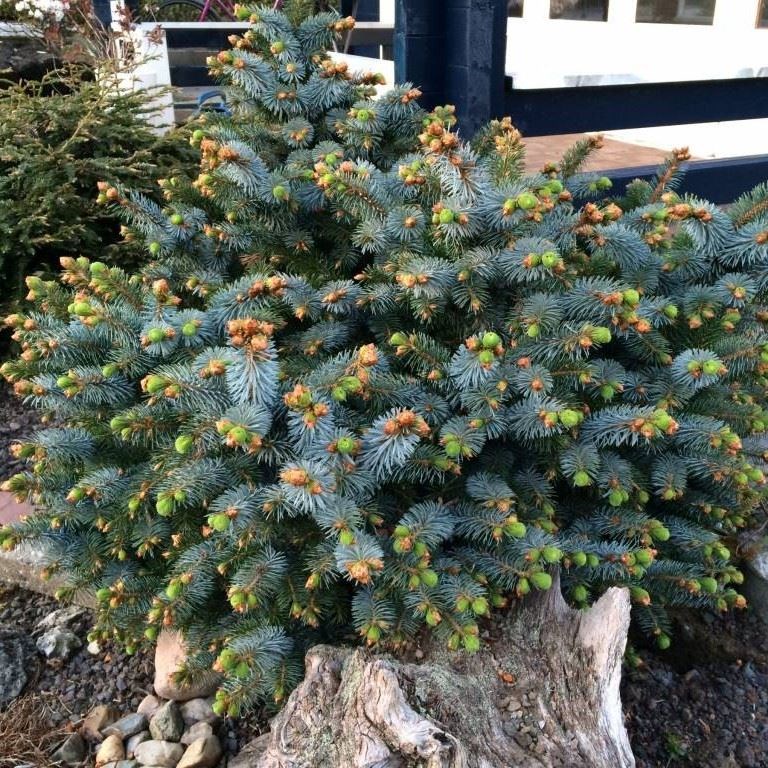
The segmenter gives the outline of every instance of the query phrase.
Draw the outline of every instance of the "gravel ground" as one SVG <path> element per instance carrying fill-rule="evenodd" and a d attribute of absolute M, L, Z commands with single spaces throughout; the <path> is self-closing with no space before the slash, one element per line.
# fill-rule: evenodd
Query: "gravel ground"
<path fill-rule="evenodd" d="M 622 688 L 626 720 L 638 768 L 665 768 L 669 766 L 691 766 L 697 768 L 768 768 L 768 628 L 747 610 L 723 617 L 682 614 L 678 617 L 673 648 L 664 653 L 638 648 L 644 665 L 625 673 Z M 34 689 L 55 694 L 60 702 L 56 717 L 76 721 L 97 703 L 112 703 L 124 712 L 134 711 L 145 694 L 151 691 L 151 658 L 141 654 L 128 657 L 116 647 L 104 647 L 100 656 L 89 655 L 84 647 L 65 662 L 48 662 Z M 9 443 L 29 434 L 39 422 L 35 414 L 25 410 L 7 389 L 0 389 L 0 480 L 22 468 L 8 453 Z M 37 621 L 59 606 L 54 600 L 15 588 L 0 588 L 0 626 L 17 625 L 30 632 Z M 263 731 L 267 723 L 263 713 L 257 713 L 225 728 L 225 745 L 232 753 Z M 85 617 L 79 629 L 83 641 L 89 618 Z"/>

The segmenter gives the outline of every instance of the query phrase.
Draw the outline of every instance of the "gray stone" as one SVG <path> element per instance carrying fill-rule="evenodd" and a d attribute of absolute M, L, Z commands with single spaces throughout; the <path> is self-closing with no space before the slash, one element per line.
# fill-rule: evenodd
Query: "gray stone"
<path fill-rule="evenodd" d="M 150 721 L 149 725 L 149 729 L 153 739 L 163 741 L 178 742 L 183 734 L 184 728 L 184 722 L 178 704 L 174 701 L 168 701 L 158 709 Z"/>
<path fill-rule="evenodd" d="M 36 629 L 44 632 L 55 628 L 68 629 L 85 615 L 86 611 L 83 607 L 76 605 L 71 605 L 53 611 L 47 615 L 36 624 Z"/>
<path fill-rule="evenodd" d="M 138 762 L 144 766 L 150 766 L 160 768 L 174 768 L 181 759 L 184 754 L 184 747 L 180 744 L 162 740 L 150 740 L 139 744 L 136 749 L 135 756 Z"/>
<path fill-rule="evenodd" d="M 86 758 L 88 750 L 87 744 L 79 733 L 72 733 L 65 741 L 53 754 L 51 758 L 53 762 L 59 762 L 69 766 L 79 765 Z"/>
<path fill-rule="evenodd" d="M 88 643 L 87 648 L 87 652 L 91 655 L 99 655 L 102 649 L 98 642 L 94 640 Z"/>
<path fill-rule="evenodd" d="M 220 721 L 220 717 L 213 711 L 212 707 L 213 699 L 195 698 L 183 703 L 180 708 L 184 723 L 188 726 L 198 722 L 204 722 L 214 724 Z"/>
<path fill-rule="evenodd" d="M 95 761 L 97 768 L 109 763 L 116 762 L 125 759 L 125 751 L 122 739 L 117 735 L 108 735 L 101 744 L 96 754 Z"/>
<path fill-rule="evenodd" d="M 138 768 L 139 765 L 137 761 L 133 760 L 119 760 L 121 761 L 112 762 L 104 764 L 101 768 Z"/>
<path fill-rule="evenodd" d="M 201 721 L 190 726 L 183 734 L 180 741 L 182 744 L 189 745 L 198 739 L 214 735 L 212 725 L 209 723 Z"/>
<path fill-rule="evenodd" d="M 140 744 L 151 739 L 151 735 L 148 730 L 144 730 L 127 739 L 125 746 L 126 746 L 126 757 L 130 758 L 134 756 L 136 747 Z"/>
<path fill-rule="evenodd" d="M 102 730 L 102 734 L 106 736 L 114 734 L 119 736 L 124 740 L 147 729 L 147 719 L 145 715 L 137 713 L 135 714 L 130 714 L 118 720 Z"/>
<path fill-rule="evenodd" d="M 183 756 L 177 766 L 177 768 L 214 768 L 218 762 L 222 754 L 222 750 L 218 739 L 214 736 L 209 736 L 198 739 L 189 745 Z"/>
<path fill-rule="evenodd" d="M 55 627 L 52 629 L 48 630 L 37 639 L 36 644 L 38 650 L 48 658 L 55 658 L 66 659 L 76 650 L 80 648 L 82 644 L 79 638 L 69 630 Z"/>
<path fill-rule="evenodd" d="M 11 701 L 21 694 L 29 679 L 33 677 L 39 664 L 36 648 L 33 642 L 26 633 L 11 629 L 0 629 L 0 710 L 4 709 Z"/>
<path fill-rule="evenodd" d="M 144 714 L 149 720 L 162 705 L 162 701 L 153 695 L 149 694 L 141 701 L 137 709 L 138 714 Z"/>
<path fill-rule="evenodd" d="M 119 714 L 115 708 L 109 705 L 98 705 L 87 715 L 81 727 L 80 732 L 85 739 L 92 742 L 97 742 L 103 739 L 102 730 L 109 726 L 119 718 Z"/>

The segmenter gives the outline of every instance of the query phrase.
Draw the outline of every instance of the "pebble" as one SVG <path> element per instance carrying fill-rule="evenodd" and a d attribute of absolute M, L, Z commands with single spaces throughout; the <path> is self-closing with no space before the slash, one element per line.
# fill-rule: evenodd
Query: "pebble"
<path fill-rule="evenodd" d="M 208 736 L 197 739 L 189 745 L 179 763 L 177 768 L 213 768 L 218 762 L 222 754 L 222 750 L 218 739 L 214 736 Z"/>
<path fill-rule="evenodd" d="M 94 742 L 102 741 L 103 737 L 102 730 L 109 726 L 117 720 L 119 716 L 118 712 L 114 707 L 107 705 L 98 705 L 88 713 L 82 725 L 80 731 L 83 737 L 89 741 Z"/>
<path fill-rule="evenodd" d="M 97 768 L 106 764 L 123 760 L 126 756 L 123 741 L 118 735 L 109 735 L 104 740 L 97 751 L 95 760 Z"/>
<path fill-rule="evenodd" d="M 55 627 L 44 632 L 36 641 L 36 647 L 42 654 L 48 658 L 68 659 L 74 651 L 81 647 L 82 643 L 75 633 L 59 627 Z"/>
<path fill-rule="evenodd" d="M 148 730 L 144 730 L 128 738 L 125 743 L 126 749 L 126 755 L 129 759 L 133 757 L 137 746 L 142 743 L 151 739 L 151 735 Z"/>
<path fill-rule="evenodd" d="M 162 701 L 152 694 L 149 694 L 143 698 L 137 708 L 137 712 L 144 715 L 149 719 L 155 714 L 162 704 Z"/>
<path fill-rule="evenodd" d="M 140 764 L 146 766 L 156 766 L 159 768 L 174 768 L 181 759 L 185 751 L 184 747 L 180 744 L 162 740 L 150 740 L 142 743 L 136 748 L 135 757 Z"/>
<path fill-rule="evenodd" d="M 147 719 L 145 715 L 137 713 L 128 715 L 116 721 L 116 722 L 102 730 L 103 735 L 106 736 L 114 734 L 124 740 L 142 731 L 146 730 L 147 726 Z"/>
<path fill-rule="evenodd" d="M 197 739 L 214 735 L 212 725 L 206 722 L 199 722 L 193 724 L 185 731 L 180 740 L 181 744 L 189 745 Z"/>
<path fill-rule="evenodd" d="M 53 762 L 60 762 L 70 766 L 74 766 L 80 763 L 85 759 L 88 749 L 87 744 L 79 733 L 72 733 L 66 740 L 51 756 Z"/>
<path fill-rule="evenodd" d="M 213 699 L 196 698 L 185 702 L 180 706 L 181 714 L 185 725 L 191 725 L 198 722 L 204 722 L 212 724 L 219 722 L 220 718 L 212 709 Z"/>
<path fill-rule="evenodd" d="M 153 739 L 158 741 L 179 742 L 184 730 L 184 721 L 181 714 L 179 706 L 175 701 L 168 701 L 158 709 L 149 722 L 149 729 Z"/>

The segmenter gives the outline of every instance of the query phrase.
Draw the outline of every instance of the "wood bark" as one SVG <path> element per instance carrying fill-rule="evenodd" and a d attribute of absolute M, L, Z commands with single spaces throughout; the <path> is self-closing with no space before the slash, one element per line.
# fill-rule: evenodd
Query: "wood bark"
<path fill-rule="evenodd" d="M 317 646 L 306 655 L 306 676 L 272 724 L 271 732 L 262 737 L 235 763 L 238 768 L 549 768 L 559 767 L 630 768 L 635 765 L 623 721 L 619 690 L 621 666 L 629 621 L 629 600 L 626 590 L 611 589 L 589 610 L 578 612 L 564 604 L 557 581 L 547 593 L 523 604 L 495 624 L 484 649 L 473 655 L 449 652 L 434 643 L 424 648 L 424 656 L 419 662 L 400 660 L 358 649 Z"/>

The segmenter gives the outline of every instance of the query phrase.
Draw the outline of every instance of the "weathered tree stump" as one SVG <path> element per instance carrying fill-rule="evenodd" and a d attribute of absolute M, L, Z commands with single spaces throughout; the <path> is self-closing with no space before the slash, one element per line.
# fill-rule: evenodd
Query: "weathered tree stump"
<path fill-rule="evenodd" d="M 273 721 L 271 731 L 235 764 L 240 768 L 486 768 L 529 768 L 556 767 L 627 768 L 635 765 L 623 721 L 619 690 L 622 660 L 629 621 L 629 600 L 626 590 L 610 589 L 590 610 L 580 612 L 570 609 L 562 599 L 557 581 L 551 590 L 507 615 L 485 648 L 475 655 L 448 652 L 435 643 L 427 647 L 422 662 L 412 663 L 353 649 L 316 646 L 306 656 L 306 677 Z"/>

